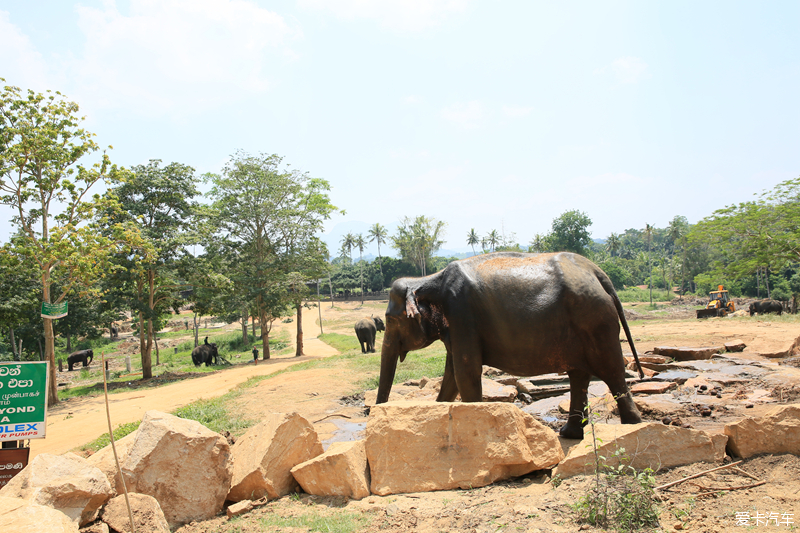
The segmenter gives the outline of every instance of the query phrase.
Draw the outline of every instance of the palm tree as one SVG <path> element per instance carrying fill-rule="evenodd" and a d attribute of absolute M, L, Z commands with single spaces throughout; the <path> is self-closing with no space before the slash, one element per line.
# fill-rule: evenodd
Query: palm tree
<path fill-rule="evenodd" d="M 545 237 L 538 233 L 537 232 L 529 244 L 529 251 L 532 252 L 540 253 L 544 251 L 545 243 Z"/>
<path fill-rule="evenodd" d="M 377 241 L 378 250 L 379 266 L 382 277 L 383 276 L 381 255 L 380 250 L 380 246 L 382 242 L 386 242 L 387 232 L 386 228 L 378 223 L 376 223 L 368 230 L 369 242 Z"/>
<path fill-rule="evenodd" d="M 681 247 L 681 290 L 683 287 L 685 276 L 686 252 L 686 236 L 688 229 L 688 221 L 685 217 L 677 216 L 669 223 L 667 230 L 667 236 L 673 241 L 672 258 L 674 264 L 675 249 L 679 244 Z M 682 298 L 682 289 L 680 294 Z"/>
<path fill-rule="evenodd" d="M 500 239 L 498 232 L 496 230 L 492 230 L 486 237 L 486 242 L 490 247 L 491 251 L 494 252 L 497 245 Z"/>
<path fill-rule="evenodd" d="M 480 243 L 480 238 L 473 227 L 468 234 L 467 240 L 467 244 L 471 246 L 473 250 L 473 255 L 477 255 L 476 254 L 474 246 Z"/>
<path fill-rule="evenodd" d="M 360 266 L 360 275 L 361 297 L 361 302 L 363 306 L 364 300 L 363 270 L 363 252 L 366 246 L 366 242 L 364 238 L 360 233 L 354 236 L 353 246 L 359 249 L 360 258 L 359 262 Z"/>
<path fill-rule="evenodd" d="M 347 256 L 350 260 L 350 264 L 352 264 L 352 250 L 355 245 L 355 236 L 351 233 L 347 233 L 340 242 L 341 246 L 342 256 Z"/>
<path fill-rule="evenodd" d="M 618 234 L 612 232 L 609 236 L 606 241 L 606 250 L 608 250 L 612 257 L 621 249 L 622 244 Z"/>
<path fill-rule="evenodd" d="M 647 259 L 650 275 L 649 284 L 650 298 L 650 302 L 651 308 L 653 304 L 652 295 L 652 264 L 650 256 L 651 246 L 653 238 L 653 233 L 654 227 L 646 223 L 646 226 L 643 231 L 647 245 Z"/>

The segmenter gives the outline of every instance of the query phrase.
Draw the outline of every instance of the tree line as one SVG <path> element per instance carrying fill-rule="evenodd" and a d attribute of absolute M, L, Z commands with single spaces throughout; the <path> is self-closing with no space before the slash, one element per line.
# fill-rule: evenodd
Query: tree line
<path fill-rule="evenodd" d="M 426 215 L 403 218 L 394 236 L 376 222 L 365 235 L 346 234 L 333 258 L 319 236 L 323 225 L 338 209 L 330 202 L 330 183 L 288 166 L 279 155 L 236 152 L 219 172 L 200 175 L 188 164 L 155 160 L 128 168 L 118 167 L 83 127 L 78 105 L 57 92 L 36 93 L 5 85 L 0 93 L 0 203 L 13 208 L 13 235 L 0 249 L 0 358 L 50 360 L 50 402 L 56 402 L 55 342 L 62 338 L 69 352 L 73 339 L 98 336 L 104 328 L 130 314 L 138 337 L 144 380 L 152 376 L 153 351 L 158 365 L 156 335 L 173 313 L 189 305 L 196 318 L 212 315 L 241 323 L 243 340 L 257 319 L 261 329 L 263 358 L 269 358 L 269 335 L 274 320 L 293 313 L 297 314 L 297 355 L 302 353 L 302 307 L 316 285 L 322 293 L 382 291 L 399 277 L 433 274 L 458 257 L 438 257 L 448 224 Z M 573 209 L 555 218 L 548 232 L 535 235 L 526 247 L 516 242 L 515 234 L 493 229 L 482 236 L 472 227 L 464 239 L 474 254 L 501 251 L 555 252 L 570 251 L 586 255 L 606 271 L 618 289 L 637 284 L 702 294 L 723 282 L 734 295 L 769 296 L 785 300 L 800 292 L 798 227 L 800 223 L 800 179 L 784 182 L 751 202 L 721 208 L 695 225 L 678 215 L 664 229 L 651 226 L 610 234 L 602 243 L 591 240 L 589 215 Z M 57 320 L 41 316 L 41 303 L 69 302 L 69 315 Z M 362 259 L 368 242 L 378 243 L 378 257 L 370 263 Z M 399 259 L 381 255 L 381 245 L 396 249 Z M 211 187 L 205 196 L 197 188 L 202 181 Z M 103 183 L 106 192 L 95 192 Z"/>

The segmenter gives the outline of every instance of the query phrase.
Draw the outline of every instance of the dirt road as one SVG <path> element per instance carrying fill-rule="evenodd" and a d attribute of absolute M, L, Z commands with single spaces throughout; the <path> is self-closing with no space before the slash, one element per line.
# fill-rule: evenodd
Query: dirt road
<path fill-rule="evenodd" d="M 197 378 L 189 379 L 152 389 L 146 389 L 109 395 L 112 427 L 141 420 L 145 412 L 152 409 L 168 412 L 198 400 L 220 396 L 252 377 L 271 374 L 303 361 L 337 354 L 338 352 L 317 338 L 306 333 L 304 340 L 304 357 L 296 357 L 292 354 L 274 357 L 267 361 L 259 361 L 258 365 L 249 364 Z M 60 454 L 87 443 L 108 432 L 105 404 L 103 396 L 88 398 L 74 398 L 61 402 L 48 413 L 46 438 L 30 440 L 31 458 L 41 453 Z M 312 309 L 304 312 L 305 324 L 314 324 L 318 310 Z M 280 324 L 280 327 L 288 327 L 294 324 Z M 312 326 L 306 329 L 313 331 Z"/>

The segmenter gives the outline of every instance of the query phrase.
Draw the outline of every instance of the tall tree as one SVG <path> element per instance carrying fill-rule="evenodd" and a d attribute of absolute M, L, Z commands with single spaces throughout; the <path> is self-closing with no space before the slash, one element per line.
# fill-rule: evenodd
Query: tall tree
<path fill-rule="evenodd" d="M 366 242 L 362 234 L 358 234 L 354 236 L 354 247 L 359 249 L 360 280 L 361 300 L 362 306 L 364 301 L 364 294 L 363 271 L 363 252 L 366 246 Z"/>
<path fill-rule="evenodd" d="M 158 328 L 154 328 L 154 322 L 160 314 L 171 308 L 179 290 L 185 287 L 186 283 L 177 270 L 177 260 L 189 256 L 187 246 L 195 243 L 190 234 L 195 225 L 194 214 L 198 204 L 192 200 L 199 194 L 194 168 L 174 162 L 162 167 L 160 160 L 150 160 L 148 164 L 131 167 L 132 176 L 121 185 L 109 191 L 109 196 L 117 198 L 122 208 L 122 212 L 109 213 L 109 220 L 117 222 L 125 221 L 136 225 L 149 246 L 146 253 L 122 254 L 120 261 L 126 269 L 127 286 L 131 307 L 139 322 L 139 339 L 143 379 L 152 378 L 152 353 Z"/>
<path fill-rule="evenodd" d="M 381 275 L 383 275 L 381 252 L 380 249 L 381 244 L 386 242 L 387 235 L 387 231 L 385 227 L 378 223 L 376 223 L 368 229 L 369 242 L 377 242 L 378 251 L 379 267 Z"/>
<path fill-rule="evenodd" d="M 651 252 L 651 248 L 653 237 L 653 226 L 646 224 L 643 232 L 647 246 L 647 261 L 649 272 L 649 283 L 650 305 L 653 306 L 652 291 L 652 267 Z"/>
<path fill-rule="evenodd" d="M 343 257 L 346 256 L 349 260 L 350 264 L 352 264 L 352 251 L 355 246 L 355 236 L 349 232 L 343 236 L 340 242 L 342 255 Z"/>
<path fill-rule="evenodd" d="M 486 238 L 486 242 L 489 246 L 491 252 L 494 252 L 500 240 L 500 237 L 497 230 L 493 230 L 487 234 Z"/>
<path fill-rule="evenodd" d="M 89 190 L 100 181 L 111 185 L 118 181 L 122 173 L 104 153 L 100 161 L 89 167 L 77 164 L 82 158 L 98 150 L 99 146 L 92 140 L 93 135 L 82 128 L 78 104 L 66 100 L 59 92 L 42 94 L 29 91 L 25 95 L 18 87 L 6 86 L 0 92 L 0 203 L 10 206 L 16 212 L 12 222 L 19 227 L 24 235 L 21 252 L 38 267 L 42 288 L 42 298 L 45 303 L 60 303 L 73 288 L 85 293 L 94 290 L 94 282 L 107 270 L 109 258 L 119 244 L 135 237 L 133 233 L 126 233 L 125 228 L 117 226 L 109 236 L 102 236 L 92 220 L 98 211 L 110 207 L 112 200 L 89 195 Z M 48 401 L 51 406 L 58 402 L 53 319 L 44 318 L 43 324 L 45 343 L 44 354 L 49 364 L 49 382 Z M 51 290 L 56 279 L 59 283 L 59 294 L 54 294 Z"/>
<path fill-rule="evenodd" d="M 468 234 L 467 239 L 467 244 L 472 247 L 473 255 L 476 255 L 475 249 L 475 245 L 480 243 L 480 238 L 474 228 L 471 228 Z"/>
<path fill-rule="evenodd" d="M 427 275 L 427 266 L 431 258 L 441 247 L 444 242 L 443 239 L 446 223 L 421 215 L 412 220 L 406 216 L 401 222 L 397 235 L 391 238 L 393 247 L 398 250 L 404 260 L 417 266 L 423 276 Z"/>
<path fill-rule="evenodd" d="M 286 306 L 286 277 L 290 272 L 297 271 L 294 253 L 304 248 L 299 244 L 321 230 L 323 223 L 336 208 L 330 202 L 328 194 L 331 185 L 325 180 L 311 177 L 302 171 L 282 167 L 282 158 L 274 154 L 252 155 L 241 151 L 236 153 L 226 165 L 221 175 L 207 175 L 213 185 L 210 194 L 214 201 L 221 238 L 240 243 L 247 251 L 246 279 L 262 329 L 262 351 L 264 360 L 269 358 L 269 333 L 272 322 L 280 316 L 281 308 Z"/>
<path fill-rule="evenodd" d="M 562 251 L 572 252 L 584 255 L 592 242 L 588 229 L 592 223 L 591 219 L 583 212 L 576 210 L 571 210 L 563 213 L 553 220 L 550 234 L 546 237 L 548 249 L 555 252 Z"/>
<path fill-rule="evenodd" d="M 622 244 L 618 234 L 612 232 L 609 236 L 606 241 L 606 249 L 608 250 L 612 257 L 619 252 Z"/>

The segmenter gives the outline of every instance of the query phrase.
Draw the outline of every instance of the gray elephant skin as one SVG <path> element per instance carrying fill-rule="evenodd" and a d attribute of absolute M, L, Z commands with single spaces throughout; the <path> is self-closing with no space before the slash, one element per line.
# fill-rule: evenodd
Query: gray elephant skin
<path fill-rule="evenodd" d="M 775 313 L 782 316 L 783 308 L 781 302 L 769 299 L 765 299 L 760 301 L 751 303 L 749 307 L 749 315 L 753 317 L 756 313 L 760 314 Z"/>
<path fill-rule="evenodd" d="M 362 353 L 375 353 L 375 341 L 377 331 L 385 331 L 385 326 L 383 321 L 379 318 L 374 317 L 370 317 L 359 320 L 355 325 L 355 332 L 361 346 Z"/>
<path fill-rule="evenodd" d="M 219 356 L 216 342 L 214 343 L 208 344 L 208 336 L 204 340 L 204 344 L 194 348 L 191 354 L 192 360 L 195 366 L 199 366 L 205 363 L 207 367 L 212 364 L 217 365 Z"/>
<path fill-rule="evenodd" d="M 68 356 L 67 360 L 68 366 L 68 371 L 72 371 L 74 365 L 80 362 L 83 362 L 83 367 L 87 367 L 93 359 L 93 350 L 88 349 L 74 352 Z"/>
<path fill-rule="evenodd" d="M 640 423 L 641 418 L 627 387 L 624 360 L 619 337 L 621 323 L 639 369 L 640 379 L 643 374 L 621 304 L 607 275 L 588 259 L 574 253 L 534 254 L 500 252 L 475 256 L 451 263 L 443 270 L 427 277 L 398 279 L 392 284 L 386 316 L 386 331 L 383 342 L 377 404 L 388 401 L 398 361 L 403 361 L 409 351 L 421 349 L 440 339 L 447 349 L 444 375 L 437 401 L 453 401 L 459 393 L 463 402 L 480 402 L 482 398 L 482 365 L 488 365 L 517 376 L 529 376 L 566 371 L 570 380 L 571 401 L 568 421 L 561 429 L 561 436 L 582 440 L 586 417 L 587 391 L 591 375 L 605 381 L 617 401 L 621 420 L 625 423 Z"/>

